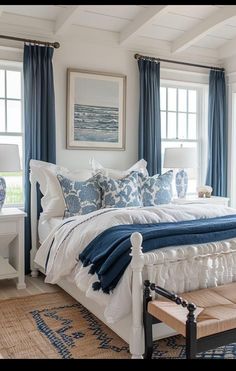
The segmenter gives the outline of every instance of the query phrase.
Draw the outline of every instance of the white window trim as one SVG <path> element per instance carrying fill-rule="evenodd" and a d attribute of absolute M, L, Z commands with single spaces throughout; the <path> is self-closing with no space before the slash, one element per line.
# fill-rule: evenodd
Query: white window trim
<path fill-rule="evenodd" d="M 22 132 L 20 133 L 4 133 L 0 132 L 0 135 L 13 136 L 21 136 L 22 138 L 22 181 L 23 199 L 23 203 L 21 204 L 7 204 L 3 203 L 5 208 L 10 208 L 15 207 L 21 209 L 25 208 L 24 207 L 24 178 L 25 172 L 24 159 L 25 153 L 24 132 L 24 99 L 23 78 L 23 63 L 21 62 L 4 60 L 0 60 L 0 69 L 15 71 L 17 71 L 21 72 L 21 112 Z"/>
<path fill-rule="evenodd" d="M 199 83 L 191 82 L 170 80 L 164 79 L 160 79 L 160 86 L 166 87 L 181 88 L 181 87 L 191 89 L 197 90 L 199 94 L 198 93 L 199 98 L 197 102 L 197 131 L 198 139 L 197 137 L 198 145 L 198 163 L 200 168 L 198 172 L 197 186 L 205 184 L 207 168 L 207 149 L 208 145 L 207 141 L 208 137 L 208 123 L 207 125 L 208 119 L 208 84 Z M 183 139 L 183 142 L 188 142 L 188 140 Z M 189 140 L 191 142 L 195 142 L 195 140 Z M 173 141 L 175 140 L 173 137 Z"/>

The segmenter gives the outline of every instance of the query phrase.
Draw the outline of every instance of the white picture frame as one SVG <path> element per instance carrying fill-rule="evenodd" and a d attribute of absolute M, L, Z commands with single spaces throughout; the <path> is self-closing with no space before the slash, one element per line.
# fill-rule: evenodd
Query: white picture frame
<path fill-rule="evenodd" d="M 125 150 L 125 121 L 126 81 L 126 76 L 121 74 L 105 73 L 76 69 L 67 68 L 67 149 L 84 149 L 107 150 Z"/>

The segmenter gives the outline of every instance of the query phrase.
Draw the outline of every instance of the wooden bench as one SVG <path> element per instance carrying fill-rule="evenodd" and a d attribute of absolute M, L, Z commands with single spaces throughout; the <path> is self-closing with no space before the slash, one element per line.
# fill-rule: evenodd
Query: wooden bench
<path fill-rule="evenodd" d="M 144 282 L 144 308 L 143 315 L 145 342 L 145 351 L 144 358 L 151 358 L 153 350 L 152 325 L 155 323 L 162 322 L 174 329 L 185 337 L 186 343 L 186 358 L 189 359 L 195 358 L 197 353 L 222 346 L 236 341 L 236 282 L 231 283 L 211 288 L 202 289 L 181 294 L 181 297 L 158 286 L 148 280 Z M 157 299 L 152 298 L 151 291 L 155 291 L 158 295 Z"/>

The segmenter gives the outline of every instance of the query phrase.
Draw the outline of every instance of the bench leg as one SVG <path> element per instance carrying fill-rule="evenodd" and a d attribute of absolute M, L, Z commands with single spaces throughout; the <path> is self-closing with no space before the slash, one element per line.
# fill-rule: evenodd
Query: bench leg
<path fill-rule="evenodd" d="M 143 302 L 143 318 L 144 334 L 145 346 L 144 355 L 144 359 L 148 359 L 152 358 L 153 348 L 153 336 L 152 331 L 153 317 L 152 315 L 148 313 L 148 303 L 152 300 L 152 296 L 150 294 L 150 283 L 147 279 L 144 283 Z"/>
<path fill-rule="evenodd" d="M 152 320 L 153 316 L 148 313 L 146 313 L 144 317 L 144 330 L 145 344 L 145 348 L 144 359 L 150 359 L 152 358 L 153 348 L 153 340 L 152 325 L 153 321 Z"/>
<path fill-rule="evenodd" d="M 196 329 L 196 323 L 194 322 L 189 322 L 189 324 L 187 320 L 186 327 L 186 358 L 188 359 L 192 359 L 196 358 L 197 348 Z"/>

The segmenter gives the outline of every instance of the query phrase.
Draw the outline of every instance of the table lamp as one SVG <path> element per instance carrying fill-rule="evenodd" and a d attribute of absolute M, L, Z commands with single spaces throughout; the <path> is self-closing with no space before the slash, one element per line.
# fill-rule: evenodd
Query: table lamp
<path fill-rule="evenodd" d="M 21 170 L 19 152 L 19 148 L 17 144 L 0 144 L 0 172 L 17 172 Z M 0 176 L 0 212 L 2 208 L 5 200 L 6 194 L 6 183 L 4 178 Z"/>
<path fill-rule="evenodd" d="M 176 181 L 176 189 L 178 198 L 185 198 L 186 196 L 188 185 L 188 173 L 183 169 L 190 168 L 194 168 L 197 166 L 197 162 L 196 149 L 194 148 L 180 146 L 182 147 L 170 148 L 166 148 L 164 155 L 164 161 L 163 168 L 177 168 L 180 170 L 176 174 L 175 183 Z"/>

